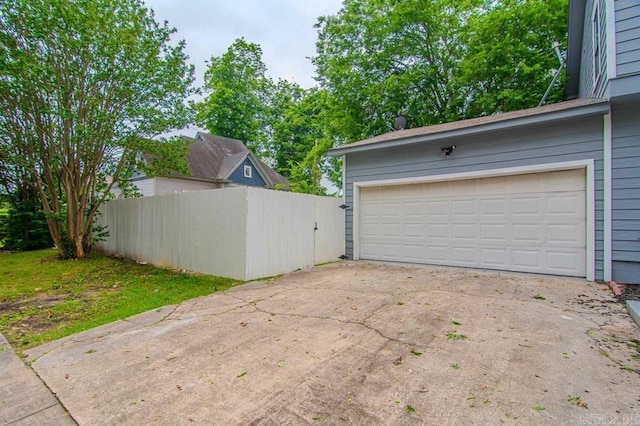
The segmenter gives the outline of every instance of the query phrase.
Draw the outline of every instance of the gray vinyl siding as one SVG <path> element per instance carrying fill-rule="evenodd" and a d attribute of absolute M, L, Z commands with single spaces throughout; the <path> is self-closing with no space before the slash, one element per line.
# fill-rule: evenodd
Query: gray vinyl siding
<path fill-rule="evenodd" d="M 132 179 L 132 183 L 138 188 L 138 190 L 142 196 L 151 196 L 155 195 L 155 182 L 154 178 L 148 177 L 140 179 Z"/>
<path fill-rule="evenodd" d="M 637 0 L 615 0 L 616 42 L 616 52 L 617 76 L 623 76 L 636 73 L 640 73 L 640 2 Z"/>
<path fill-rule="evenodd" d="M 639 105 L 613 106 L 612 115 L 612 130 L 613 134 L 612 155 L 612 258 L 613 262 L 612 271 L 614 280 L 629 283 L 640 283 L 640 122 L 638 118 L 638 111 Z"/>
<path fill-rule="evenodd" d="M 602 118 L 600 116 L 574 120 L 560 124 L 524 128 L 517 131 L 497 132 L 490 135 L 456 138 L 439 141 L 357 153 L 347 154 L 346 187 L 346 204 L 353 207 L 353 183 L 358 182 L 438 175 L 465 172 L 589 159 L 595 159 L 595 181 L 596 195 L 595 199 L 596 241 L 596 279 L 603 279 L 603 194 Z M 347 256 L 353 257 L 353 208 L 346 210 L 346 242 Z M 458 148 L 446 159 L 439 148 L 454 144 Z"/>
<path fill-rule="evenodd" d="M 599 98 L 604 97 L 607 84 L 607 64 L 606 57 L 607 53 L 605 0 L 587 0 L 585 11 L 581 63 L 580 86 L 580 97 L 595 98 Z M 594 10 L 597 3 L 599 10 L 598 14 L 601 24 L 599 33 L 599 54 L 601 59 L 599 63 L 600 71 L 598 75 L 594 75 L 595 71 L 594 60 L 593 26 Z"/>

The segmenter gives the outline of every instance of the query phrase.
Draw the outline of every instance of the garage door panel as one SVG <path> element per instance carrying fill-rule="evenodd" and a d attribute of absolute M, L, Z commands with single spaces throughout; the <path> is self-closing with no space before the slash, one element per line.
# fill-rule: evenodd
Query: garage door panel
<path fill-rule="evenodd" d="M 543 239 L 542 235 L 543 231 L 541 224 L 526 224 L 516 223 L 512 225 L 512 241 L 516 243 L 532 243 L 541 244 Z"/>
<path fill-rule="evenodd" d="M 461 241 L 470 240 L 472 241 L 476 239 L 476 225 L 472 223 L 473 224 L 453 224 L 453 237 L 454 241 Z"/>
<path fill-rule="evenodd" d="M 583 222 L 579 223 L 555 224 L 547 224 L 547 237 L 546 239 L 547 243 L 555 245 L 567 245 L 577 247 L 584 247 L 586 244 L 585 234 L 581 231 L 587 225 Z"/>
<path fill-rule="evenodd" d="M 428 217 L 437 216 L 443 216 L 445 217 L 449 215 L 449 205 L 447 201 L 426 201 L 426 213 Z"/>
<path fill-rule="evenodd" d="M 453 200 L 453 212 L 454 216 L 460 216 L 464 217 L 467 216 L 476 217 L 476 206 L 475 201 L 471 200 Z"/>
<path fill-rule="evenodd" d="M 515 196 L 511 201 L 512 207 L 512 217 L 523 216 L 540 216 L 542 213 L 544 205 L 543 206 L 544 200 L 538 196 L 520 197 Z"/>
<path fill-rule="evenodd" d="M 402 213 L 405 218 L 416 218 L 421 219 L 424 214 L 424 203 L 420 202 L 402 202 Z"/>
<path fill-rule="evenodd" d="M 425 246 L 421 244 L 416 245 L 404 243 L 403 252 L 404 256 L 409 260 L 415 261 L 419 261 L 422 259 L 425 248 Z"/>
<path fill-rule="evenodd" d="M 509 210 L 507 200 L 503 199 L 482 199 L 479 201 L 480 205 L 480 213 L 485 217 L 491 216 L 498 218 L 504 218 Z"/>
<path fill-rule="evenodd" d="M 498 269 L 508 269 L 510 261 L 509 260 L 509 251 L 504 248 L 486 248 L 481 250 L 481 258 L 482 264 L 491 266 Z"/>
<path fill-rule="evenodd" d="M 451 250 L 453 258 L 452 261 L 459 265 L 473 266 L 477 266 L 478 262 L 477 257 L 477 249 L 474 247 L 455 247 Z"/>
<path fill-rule="evenodd" d="M 512 268 L 516 270 L 526 271 L 531 272 L 541 272 L 542 268 L 541 256 L 541 252 L 538 250 L 517 248 L 519 249 L 512 249 Z"/>
<path fill-rule="evenodd" d="M 392 243 L 386 242 L 382 244 L 382 250 L 383 256 L 387 258 L 388 259 L 399 259 L 401 254 L 401 253 L 400 249 L 401 245 L 400 243 Z"/>
<path fill-rule="evenodd" d="M 426 258 L 431 259 L 436 263 L 439 262 L 447 262 L 449 259 L 449 250 L 448 246 L 444 245 L 427 245 L 425 252 Z"/>
<path fill-rule="evenodd" d="M 559 274 L 565 274 L 583 266 L 583 260 L 586 254 L 584 251 L 577 252 L 575 251 L 547 250 L 547 267 L 549 270 Z"/>
<path fill-rule="evenodd" d="M 485 243 L 494 243 L 499 242 L 506 243 L 509 238 L 509 226 L 505 223 L 487 223 L 480 225 L 481 240 Z"/>
<path fill-rule="evenodd" d="M 586 276 L 586 213 L 585 178 L 583 170 L 577 170 L 459 181 L 371 188 L 362 188 L 360 199 L 360 257 L 364 259 L 401 261 L 459 266 L 465 266 L 577 276 Z"/>
<path fill-rule="evenodd" d="M 432 240 L 442 239 L 449 240 L 449 235 L 450 227 L 448 223 L 442 224 L 433 224 L 427 225 L 427 237 Z"/>
<path fill-rule="evenodd" d="M 546 211 L 547 215 L 558 215 L 574 217 L 578 217 L 581 215 L 580 206 L 583 206 L 585 202 L 585 198 L 584 193 L 566 193 L 568 194 L 548 196 L 546 205 L 548 207 Z"/>
<path fill-rule="evenodd" d="M 425 225 L 421 224 L 404 224 L 402 230 L 402 234 L 404 238 L 412 239 L 416 238 L 421 240 L 425 238 Z"/>

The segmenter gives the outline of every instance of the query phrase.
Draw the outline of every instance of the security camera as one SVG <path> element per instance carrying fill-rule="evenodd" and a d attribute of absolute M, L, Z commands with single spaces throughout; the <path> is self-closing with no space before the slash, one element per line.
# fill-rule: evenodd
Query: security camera
<path fill-rule="evenodd" d="M 456 149 L 456 147 L 455 145 L 451 145 L 453 146 L 441 147 L 441 151 L 443 151 L 447 157 Z"/>

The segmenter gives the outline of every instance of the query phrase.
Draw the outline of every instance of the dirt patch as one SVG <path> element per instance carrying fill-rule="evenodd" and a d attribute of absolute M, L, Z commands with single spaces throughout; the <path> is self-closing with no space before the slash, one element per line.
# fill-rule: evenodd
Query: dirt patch
<path fill-rule="evenodd" d="M 59 305 L 69 299 L 72 296 L 69 294 L 42 294 L 35 297 L 12 303 L 6 303 L 0 304 L 0 313 L 5 313 L 18 312 L 36 308 L 37 309 L 44 309 Z"/>
<path fill-rule="evenodd" d="M 628 300 L 633 300 L 640 301 L 640 285 L 626 285 L 624 292 L 620 295 L 615 297 L 618 301 L 624 304 Z"/>

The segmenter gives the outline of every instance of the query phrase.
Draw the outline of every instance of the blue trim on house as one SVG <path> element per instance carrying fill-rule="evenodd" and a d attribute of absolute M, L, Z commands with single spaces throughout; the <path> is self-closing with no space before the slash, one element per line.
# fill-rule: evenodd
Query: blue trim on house
<path fill-rule="evenodd" d="M 258 171 L 258 170 L 249 157 L 247 157 L 243 162 L 239 164 L 237 168 L 232 172 L 228 179 L 235 183 L 242 185 L 262 187 L 266 187 L 267 185 L 266 181 L 262 177 Z M 244 174 L 244 170 L 245 166 L 251 167 L 251 178 L 247 178 Z"/>

